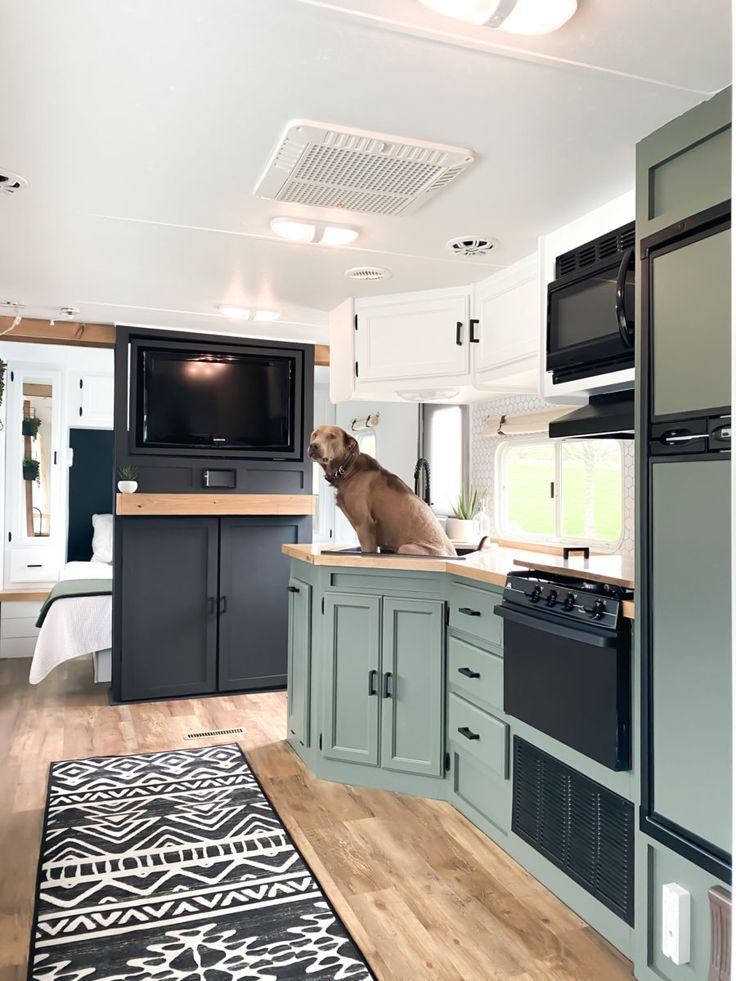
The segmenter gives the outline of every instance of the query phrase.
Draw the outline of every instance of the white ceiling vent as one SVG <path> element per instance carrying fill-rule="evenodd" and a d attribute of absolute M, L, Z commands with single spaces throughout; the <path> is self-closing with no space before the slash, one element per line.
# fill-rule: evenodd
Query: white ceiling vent
<path fill-rule="evenodd" d="M 367 282 L 377 281 L 391 277 L 391 272 L 384 267 L 370 266 L 351 267 L 345 271 L 345 276 L 350 279 Z"/>
<path fill-rule="evenodd" d="M 317 207 L 386 215 L 409 214 L 431 197 L 454 181 L 475 159 L 470 150 L 308 121 L 297 120 L 290 124 L 255 191 L 259 197 Z"/>
<path fill-rule="evenodd" d="M 0 194 L 14 194 L 28 186 L 28 181 L 20 175 L 4 169 L 0 168 Z"/>
<path fill-rule="evenodd" d="M 449 240 L 446 244 L 447 249 L 457 256 L 472 256 L 488 254 L 497 244 L 495 240 L 483 237 L 475 236 L 459 236 Z"/>

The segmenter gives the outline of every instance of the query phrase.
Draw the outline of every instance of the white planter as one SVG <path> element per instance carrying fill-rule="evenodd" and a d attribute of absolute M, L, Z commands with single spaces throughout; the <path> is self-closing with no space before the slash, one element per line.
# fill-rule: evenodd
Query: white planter
<path fill-rule="evenodd" d="M 138 487 L 138 482 L 134 480 L 120 480 L 117 485 L 120 492 L 124 494 L 131 494 L 136 492 Z"/>
<path fill-rule="evenodd" d="M 452 517 L 448 517 L 446 524 L 446 531 L 449 538 L 453 541 L 469 543 L 475 543 L 477 536 L 475 520 L 465 520 Z"/>

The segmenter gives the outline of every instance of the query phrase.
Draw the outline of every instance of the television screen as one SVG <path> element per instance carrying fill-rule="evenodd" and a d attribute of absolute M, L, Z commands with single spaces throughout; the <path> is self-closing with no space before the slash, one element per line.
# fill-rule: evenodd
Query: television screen
<path fill-rule="evenodd" d="M 138 438 L 140 446 L 167 448 L 215 448 L 278 453 L 288 453 L 294 449 L 294 357 L 273 355 L 263 352 L 230 354 L 147 348 L 139 352 L 139 396 L 142 400 Z"/>

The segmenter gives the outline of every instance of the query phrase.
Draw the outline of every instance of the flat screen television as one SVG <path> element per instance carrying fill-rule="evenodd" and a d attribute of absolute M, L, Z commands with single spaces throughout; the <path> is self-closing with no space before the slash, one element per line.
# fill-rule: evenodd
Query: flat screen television
<path fill-rule="evenodd" d="M 138 402 L 136 443 L 141 447 L 177 450 L 213 450 L 253 453 L 260 456 L 291 454 L 295 451 L 296 409 L 295 386 L 298 354 L 289 352 L 284 354 L 256 349 L 236 353 L 169 348 L 140 347 L 138 351 Z"/>

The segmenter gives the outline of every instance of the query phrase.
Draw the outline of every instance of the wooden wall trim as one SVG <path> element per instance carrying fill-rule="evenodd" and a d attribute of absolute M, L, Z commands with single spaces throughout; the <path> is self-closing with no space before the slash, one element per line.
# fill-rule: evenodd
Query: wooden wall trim
<path fill-rule="evenodd" d="M 273 516 L 290 515 L 313 515 L 316 507 L 316 496 L 304 494 L 232 494 L 134 493 L 136 494 L 116 494 L 116 513 L 121 516 L 139 516 L 228 515 L 232 516 L 249 515 Z"/>

